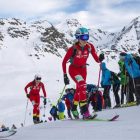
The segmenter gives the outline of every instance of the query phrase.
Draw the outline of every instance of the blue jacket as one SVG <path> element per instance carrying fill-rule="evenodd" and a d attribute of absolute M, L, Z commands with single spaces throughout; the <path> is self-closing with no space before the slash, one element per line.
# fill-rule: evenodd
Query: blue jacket
<path fill-rule="evenodd" d="M 124 61 L 124 64 L 125 64 L 126 68 L 127 68 L 128 72 L 131 77 L 131 78 L 135 78 L 140 76 L 140 70 L 139 70 L 139 65 L 136 63 L 136 61 L 133 59 L 131 55 L 128 55 L 126 56 L 126 60 Z M 129 59 L 131 59 L 132 60 L 132 70 L 131 70 L 131 65 L 129 65 Z M 132 76 L 132 72 L 133 72 L 133 76 Z M 133 71 L 131 72 L 131 71 Z"/>
<path fill-rule="evenodd" d="M 70 92 L 69 93 L 63 96 L 62 99 L 63 100 L 66 98 L 68 98 L 71 103 L 73 102 L 74 95 Z"/>
<path fill-rule="evenodd" d="M 64 103 L 60 102 L 58 105 L 58 110 L 60 113 L 64 112 L 65 108 L 65 107 Z"/>
<path fill-rule="evenodd" d="M 92 92 L 94 90 L 91 90 L 95 88 L 95 85 L 91 84 L 86 84 L 87 86 L 87 92 Z"/>
<path fill-rule="evenodd" d="M 110 85 L 111 85 L 111 72 L 106 68 L 106 64 L 103 62 L 101 63 L 102 71 L 102 76 L 101 83 L 103 86 Z"/>

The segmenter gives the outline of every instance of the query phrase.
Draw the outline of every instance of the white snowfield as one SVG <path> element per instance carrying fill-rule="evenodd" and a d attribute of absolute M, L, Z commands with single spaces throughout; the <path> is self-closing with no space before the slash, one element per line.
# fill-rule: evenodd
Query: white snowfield
<path fill-rule="evenodd" d="M 89 121 L 82 121 L 78 122 L 70 121 L 63 121 L 49 122 L 41 124 L 33 125 L 26 127 L 18 129 L 18 132 L 13 136 L 9 138 L 12 140 L 62 140 L 111 140 L 139 140 L 140 138 L 140 120 L 139 118 L 140 114 L 139 109 L 140 111 L 140 106 L 134 106 L 136 107 L 131 107 L 119 109 L 115 109 L 103 111 L 98 113 L 97 112 L 98 116 L 97 118 L 110 118 L 117 114 L 121 115 L 120 116 L 116 121 L 110 122 Z"/>
<path fill-rule="evenodd" d="M 50 121 L 46 118 L 50 117 L 49 111 L 51 107 L 50 104 L 55 103 L 56 104 L 62 90 L 64 86 L 63 77 L 62 66 L 62 62 L 63 58 L 66 53 L 63 48 L 57 48 L 58 52 L 61 54 L 62 58 L 58 57 L 51 53 L 39 51 L 39 52 L 35 50 L 35 44 L 42 45 L 40 38 L 41 33 L 47 28 L 52 25 L 46 21 L 38 22 L 30 24 L 31 25 L 20 22 L 23 24 L 21 25 L 9 25 L 9 21 L 14 21 L 10 19 L 2 21 L 6 24 L 0 26 L 0 31 L 4 38 L 0 43 L 0 125 L 5 124 L 5 126 L 10 127 L 14 124 L 18 127 L 18 132 L 13 136 L 9 139 L 18 140 L 52 140 L 62 139 L 77 140 L 86 140 L 90 139 L 99 140 L 140 140 L 140 118 L 140 106 L 112 110 L 99 112 L 98 114 L 98 118 L 109 119 L 113 117 L 116 113 L 120 115 L 117 121 L 111 122 L 79 122 L 63 121 L 49 122 Z M 29 100 L 28 105 L 26 116 L 25 128 L 21 128 L 21 123 L 24 123 L 25 114 L 27 102 L 27 98 L 24 89 L 25 86 L 34 79 L 34 74 L 40 74 L 42 77 L 42 82 L 44 83 L 47 94 L 47 101 L 51 101 L 46 104 L 46 108 L 44 111 L 43 104 L 43 99 L 41 99 L 41 104 L 40 117 L 43 121 L 47 120 L 48 122 L 43 124 L 33 125 L 32 116 L 32 112 L 33 108 Z M 110 47 L 120 34 L 112 34 L 105 32 L 99 33 L 102 31 L 90 29 L 91 35 L 92 33 L 90 42 L 94 44 L 95 46 L 104 44 L 109 43 L 107 48 L 103 46 L 101 48 L 105 51 L 105 55 L 106 59 L 103 61 L 107 63 L 107 68 L 117 73 L 119 72 L 118 61 L 119 52 L 112 51 L 110 54 Z M 90 54 L 90 56 L 87 63 L 91 65 L 87 67 L 87 84 L 98 84 L 99 64 L 97 64 Z M 17 27 L 21 30 L 26 27 L 30 33 L 29 39 L 23 37 L 13 38 L 7 33 L 8 27 Z M 129 48 L 135 48 L 130 52 L 137 52 L 138 44 L 139 42 L 134 39 L 138 36 L 134 36 L 136 33 L 133 26 L 130 31 L 128 29 L 128 36 L 131 46 L 127 48 L 128 51 L 132 49 Z M 63 23 L 55 27 L 65 33 L 65 36 L 71 40 L 73 40 L 74 36 L 70 36 L 76 28 L 73 26 L 68 26 Z M 126 35 L 122 33 L 122 40 L 116 42 L 116 47 L 119 43 L 119 50 L 122 50 L 121 45 L 125 45 Z M 68 73 L 68 77 L 70 78 L 70 85 L 67 86 L 67 88 L 75 87 L 74 83 Z M 115 105 L 113 93 L 111 92 L 112 107 Z M 40 56 L 40 60 L 36 58 L 35 54 L 39 54 L 37 55 Z M 134 37 L 133 41 L 131 38 L 131 33 Z M 133 47 L 133 42 L 136 42 L 135 47 Z M 40 32 L 36 32 L 38 28 L 40 28 Z M 67 116 L 67 109 L 64 114 Z M 73 23 L 77 24 L 77 20 Z M 45 110 L 45 118 L 43 116 Z M 12 30 L 17 31 L 17 28 Z M 79 23 L 77 27 L 81 26 Z M 29 56 L 33 53 L 32 57 Z M 67 65 L 67 72 L 68 70 L 68 64 Z M 40 94 L 43 95 L 41 90 Z M 63 26 L 65 28 L 61 30 Z M 100 48 L 96 48 L 97 51 Z M 116 57 L 113 60 L 112 57 Z M 98 53 L 99 56 L 99 50 Z"/>

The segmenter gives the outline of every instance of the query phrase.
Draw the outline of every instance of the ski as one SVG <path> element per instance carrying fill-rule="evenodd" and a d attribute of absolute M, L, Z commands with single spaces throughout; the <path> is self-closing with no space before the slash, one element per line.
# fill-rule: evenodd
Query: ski
<path fill-rule="evenodd" d="M 82 120 L 80 121 L 85 120 L 92 120 L 96 118 L 97 116 L 97 114 L 93 114 L 92 116 L 91 114 L 92 118 L 90 119 L 85 119 L 81 118 L 77 119 L 65 119 L 61 121 L 69 121 L 80 120 L 78 121 Z"/>
<path fill-rule="evenodd" d="M 11 131 L 6 131 L 0 132 L 0 138 L 6 138 L 11 136 L 15 134 L 17 131 L 11 130 L 13 131 L 9 130 Z"/>
<path fill-rule="evenodd" d="M 98 119 L 94 118 L 96 119 L 83 120 L 72 120 L 75 121 L 104 121 L 105 122 L 114 121 L 120 116 L 118 115 L 114 116 L 113 118 L 109 119 L 100 119 L 96 118 Z"/>
<path fill-rule="evenodd" d="M 72 120 L 70 118 L 69 121 L 103 121 L 106 122 L 115 121 L 119 116 L 120 115 L 115 115 L 113 118 L 109 119 L 99 119 L 95 117 L 94 119 L 83 119 L 85 120 L 81 119 L 74 119 Z M 64 120 L 67 121 L 68 121 L 68 120 Z"/>

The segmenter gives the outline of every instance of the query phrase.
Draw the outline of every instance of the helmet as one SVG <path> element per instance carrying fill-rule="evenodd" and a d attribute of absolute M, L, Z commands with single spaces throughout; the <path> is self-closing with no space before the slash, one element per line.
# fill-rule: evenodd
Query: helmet
<path fill-rule="evenodd" d="M 5 127 L 5 125 L 3 123 L 1 127 Z"/>
<path fill-rule="evenodd" d="M 55 106 L 54 102 L 53 104 L 52 102 L 52 106 Z"/>
<path fill-rule="evenodd" d="M 89 38 L 89 33 L 88 29 L 87 29 L 83 27 L 79 28 L 78 28 L 75 33 L 76 40 L 77 39 L 88 40 Z M 81 39 L 81 37 L 82 37 L 82 38 Z"/>
<path fill-rule="evenodd" d="M 42 75 L 36 74 L 34 78 L 36 80 L 41 80 L 42 77 L 40 76 Z"/>

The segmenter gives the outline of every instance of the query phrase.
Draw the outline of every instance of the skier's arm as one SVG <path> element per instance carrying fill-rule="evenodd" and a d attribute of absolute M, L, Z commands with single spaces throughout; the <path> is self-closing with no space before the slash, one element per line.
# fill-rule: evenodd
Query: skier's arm
<path fill-rule="evenodd" d="M 96 53 L 94 46 L 91 44 L 90 43 L 91 47 L 91 53 L 93 57 L 97 63 L 100 63 L 99 58 Z"/>
<path fill-rule="evenodd" d="M 68 96 L 69 95 L 64 95 L 62 98 L 62 100 L 66 99 Z"/>
<path fill-rule="evenodd" d="M 46 97 L 46 93 L 44 84 L 42 82 L 42 89 L 44 96 L 45 99 Z"/>
<path fill-rule="evenodd" d="M 66 64 L 67 62 L 71 57 L 73 53 L 73 46 L 69 48 L 63 60 L 62 65 L 63 73 L 66 74 L 67 73 L 66 70 Z"/>
<path fill-rule="evenodd" d="M 28 89 L 31 85 L 32 87 L 32 82 L 28 83 L 24 89 L 26 94 L 28 94 L 27 87 Z"/>

